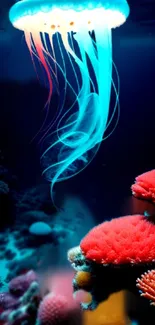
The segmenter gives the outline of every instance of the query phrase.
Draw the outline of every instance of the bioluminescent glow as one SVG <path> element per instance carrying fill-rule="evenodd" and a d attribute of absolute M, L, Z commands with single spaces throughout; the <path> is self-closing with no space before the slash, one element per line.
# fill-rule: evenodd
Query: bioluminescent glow
<path fill-rule="evenodd" d="M 45 136 L 50 134 L 48 146 L 40 159 L 47 164 L 43 173 L 51 183 L 51 190 L 56 182 L 67 179 L 80 172 L 83 168 L 87 166 L 96 154 L 107 129 L 110 124 L 118 103 L 118 93 L 112 79 L 112 69 L 113 65 L 112 56 L 112 48 L 111 29 L 117 27 L 124 23 L 129 14 L 129 7 L 126 0 L 98 0 L 94 1 L 62 0 L 22 0 L 14 5 L 10 11 L 10 20 L 15 27 L 24 31 L 26 41 L 32 57 L 36 56 L 42 64 L 46 72 L 49 84 L 49 92 L 48 103 L 50 103 L 53 87 L 53 82 L 59 86 L 58 75 L 58 69 L 62 73 L 65 82 L 64 91 L 64 97 L 61 103 L 56 119 L 57 123 L 56 131 L 51 134 L 51 129 L 53 125 L 53 120 L 45 130 Z M 111 91 L 112 84 L 116 94 L 116 102 L 111 116 L 109 119 L 109 111 Z M 75 99 L 70 107 L 65 107 L 65 96 L 68 88 L 73 92 Z M 77 84 L 76 90 L 69 79 L 68 74 L 72 74 Z M 69 72 L 66 65 L 64 55 L 64 49 L 70 64 Z M 60 55 L 62 64 L 58 61 Z M 93 73 L 93 77 L 91 76 L 90 69 Z M 59 92 L 61 96 L 61 88 Z"/>

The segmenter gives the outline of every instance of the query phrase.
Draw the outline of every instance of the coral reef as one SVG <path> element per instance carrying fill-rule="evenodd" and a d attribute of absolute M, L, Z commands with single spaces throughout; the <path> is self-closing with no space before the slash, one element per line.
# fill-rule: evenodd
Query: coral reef
<path fill-rule="evenodd" d="M 17 214 L 21 216 L 19 223 L 28 222 L 29 225 L 29 218 L 31 223 L 37 221 L 44 221 L 48 219 L 52 216 L 50 215 L 56 212 L 56 211 L 51 202 L 50 194 L 48 185 L 41 184 L 34 187 L 26 189 L 23 191 L 19 193 L 18 201 L 16 205 L 17 210 Z"/>
<path fill-rule="evenodd" d="M 27 207 L 24 213 L 24 202 L 26 202 L 27 194 L 23 199 L 21 204 L 20 199 L 18 203 L 21 208 L 19 207 L 14 223 L 13 227 L 6 230 L 0 235 L 0 246 L 1 250 L 0 254 L 1 262 L 1 270 L 2 284 L 0 291 L 2 291 L 4 286 L 13 278 L 25 271 L 32 269 L 36 271 L 38 270 L 43 270 L 50 267 L 58 267 L 67 265 L 68 263 L 66 256 L 68 250 L 71 245 L 76 245 L 82 237 L 82 235 L 86 234 L 90 227 L 94 225 L 93 219 L 79 199 L 75 198 L 68 198 L 64 203 L 63 209 L 55 214 L 48 214 L 42 210 L 36 210 L 36 208 L 42 209 L 47 200 L 44 201 L 41 194 L 39 194 L 37 189 L 35 196 L 30 198 L 30 194 L 28 197 Z M 40 224 L 45 223 L 50 230 L 51 228 L 51 233 L 44 235 L 38 232 L 38 227 L 37 230 L 38 235 L 29 231 L 32 226 Z M 31 210 L 35 202 L 36 206 L 35 210 Z M 43 192 L 43 197 L 46 198 L 46 196 Z M 63 245 L 63 251 L 62 248 L 62 243 Z"/>
<path fill-rule="evenodd" d="M 37 275 L 33 272 L 35 271 L 30 271 L 25 274 L 12 279 L 9 284 L 9 289 L 10 293 L 14 295 L 15 296 L 20 296 L 24 294 L 29 288 L 30 284 L 37 281 Z"/>
<path fill-rule="evenodd" d="M 46 274 L 38 275 L 32 270 L 11 280 L 8 287 L 8 291 L 4 292 L 0 294 L 0 321 L 6 325 L 39 325 L 37 324 L 44 325 L 70 325 L 74 324 L 81 325 L 83 324 L 83 316 L 80 305 L 80 298 L 74 300 L 72 289 L 72 285 L 73 273 L 65 270 L 52 272 Z"/>
<path fill-rule="evenodd" d="M 36 320 L 38 306 L 41 298 L 39 290 L 39 284 L 36 276 L 33 271 L 29 271 L 28 273 L 20 276 L 14 279 L 10 283 L 8 292 L 0 293 L 0 306 L 1 310 L 0 319 L 3 322 L 8 325 L 18 325 L 25 324 L 34 325 Z"/>
<path fill-rule="evenodd" d="M 9 226 L 13 224 L 15 215 L 15 208 L 17 192 L 17 181 L 16 177 L 12 175 L 10 171 L 2 165 L 0 165 L 0 211 L 1 215 L 0 222 L 0 229 L 2 230 Z M 1 157 L 0 155 L 0 159 L 1 161 Z M 1 151 L 0 154 L 1 156 Z"/>
<path fill-rule="evenodd" d="M 147 217 L 139 215 L 122 217 L 106 222 L 92 229 L 82 240 L 79 247 L 77 247 L 68 251 L 68 259 L 72 265 L 76 272 L 73 282 L 73 287 L 75 292 L 82 289 L 90 293 L 92 298 L 89 303 L 82 303 L 83 309 L 93 310 L 97 308 L 98 304 L 107 299 L 110 294 L 124 289 L 138 293 L 136 286 L 136 279 L 142 274 L 155 265 L 155 225 L 152 221 L 152 217 Z M 85 272 L 85 277 L 82 272 L 82 278 L 81 275 L 81 271 Z M 85 281 L 81 281 L 84 277 Z"/>

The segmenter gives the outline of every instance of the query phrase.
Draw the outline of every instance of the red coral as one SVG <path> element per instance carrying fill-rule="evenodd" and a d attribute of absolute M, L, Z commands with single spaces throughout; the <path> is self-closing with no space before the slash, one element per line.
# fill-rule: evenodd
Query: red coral
<path fill-rule="evenodd" d="M 155 261 L 155 225 L 149 221 L 144 216 L 140 215 L 136 215 L 132 216 L 128 216 L 122 217 L 105 222 L 92 229 L 81 242 L 80 246 L 83 253 L 87 259 L 96 261 L 97 263 L 108 264 L 142 263 Z"/>
<path fill-rule="evenodd" d="M 155 270 L 152 270 L 142 275 L 141 279 L 137 279 L 137 287 L 142 291 L 141 296 L 142 296 L 152 301 L 151 304 L 155 306 Z"/>
<path fill-rule="evenodd" d="M 135 184 L 134 184 L 131 186 L 132 194 L 137 197 L 140 198 L 149 200 L 155 203 L 155 170 L 152 170 L 148 172 L 142 174 L 137 177 L 136 176 Z"/>

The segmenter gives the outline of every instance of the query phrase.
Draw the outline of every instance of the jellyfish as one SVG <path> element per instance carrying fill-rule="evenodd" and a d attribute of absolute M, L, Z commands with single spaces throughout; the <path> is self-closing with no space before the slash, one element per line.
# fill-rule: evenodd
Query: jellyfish
<path fill-rule="evenodd" d="M 44 136 L 47 140 L 47 146 L 40 157 L 44 167 L 43 173 L 47 179 L 51 182 L 51 193 L 56 182 L 65 180 L 77 174 L 85 168 L 92 160 L 98 151 L 102 141 L 114 131 L 116 124 L 106 137 L 105 134 L 110 124 L 119 105 L 119 80 L 117 88 L 112 78 L 113 67 L 118 77 L 117 70 L 113 62 L 112 55 L 112 29 L 122 25 L 126 20 L 129 14 L 130 9 L 126 0 L 25 0 L 21 0 L 12 6 L 9 13 L 10 20 L 14 27 L 24 32 L 26 42 L 35 66 L 36 57 L 42 66 L 48 82 L 49 90 L 47 102 L 46 122 L 47 119 L 53 91 L 53 87 L 57 88 L 61 99 L 55 117 L 48 123 L 43 123 Z M 74 101 L 66 108 L 66 93 L 70 90 L 74 95 Z M 110 107 L 111 91 L 113 87 L 116 95 L 116 100 L 110 116 Z M 59 83 L 59 73 L 63 77 L 64 83 L 63 88 Z M 73 83 L 69 75 L 73 76 L 74 81 Z M 54 124 L 56 126 L 53 131 Z"/>

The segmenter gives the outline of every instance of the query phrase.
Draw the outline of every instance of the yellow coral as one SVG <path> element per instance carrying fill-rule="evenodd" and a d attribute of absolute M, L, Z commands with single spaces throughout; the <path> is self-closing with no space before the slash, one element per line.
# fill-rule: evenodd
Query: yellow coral
<path fill-rule="evenodd" d="M 75 276 L 76 284 L 77 282 L 78 287 L 81 287 L 83 289 L 87 287 L 87 286 L 91 284 L 92 276 L 91 278 L 91 273 L 89 272 L 82 271 L 78 271 Z"/>
<path fill-rule="evenodd" d="M 85 311 L 84 314 L 84 325 L 127 325 L 131 324 L 129 320 L 127 318 L 125 313 L 124 298 L 124 292 L 119 292 L 121 293 L 116 293 L 111 295 L 108 300 L 102 303 L 98 306 L 96 310 L 92 311 Z"/>

